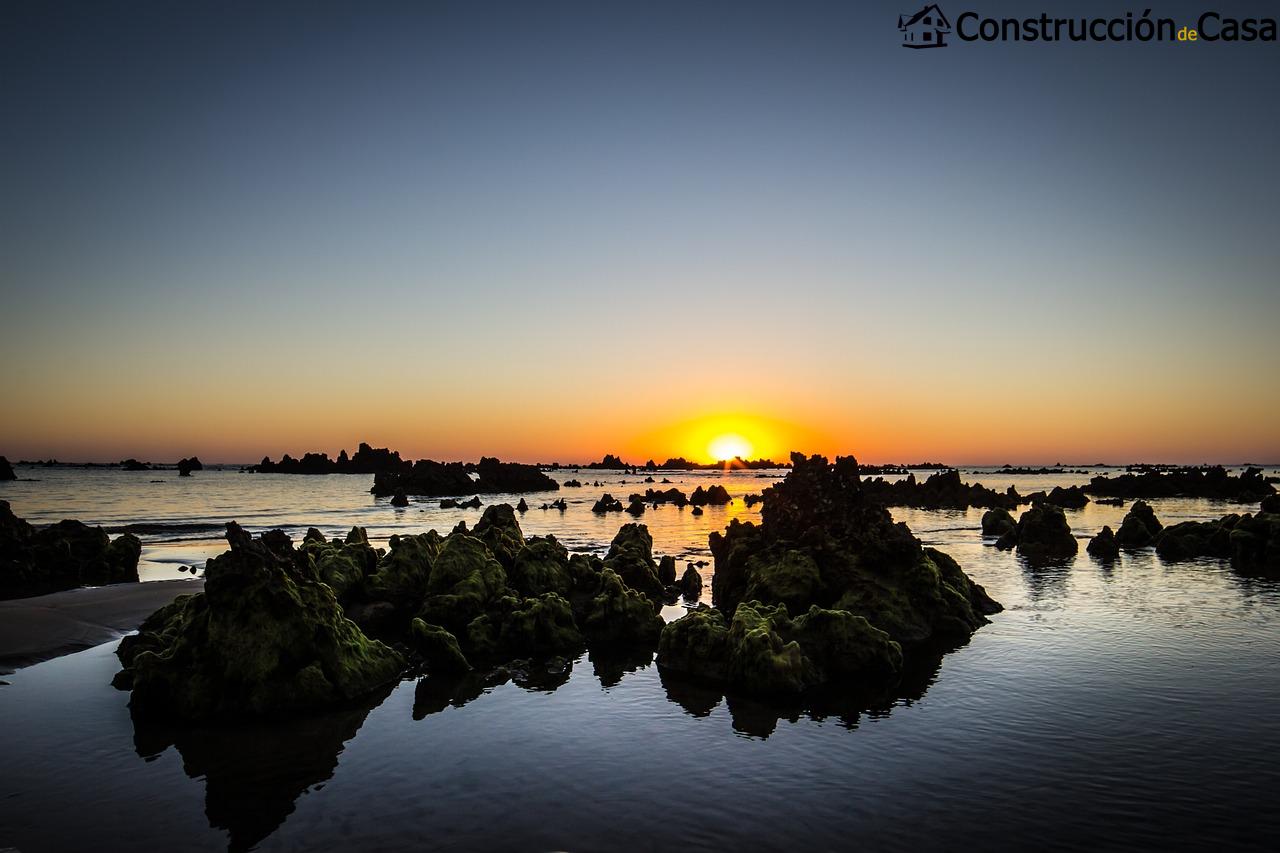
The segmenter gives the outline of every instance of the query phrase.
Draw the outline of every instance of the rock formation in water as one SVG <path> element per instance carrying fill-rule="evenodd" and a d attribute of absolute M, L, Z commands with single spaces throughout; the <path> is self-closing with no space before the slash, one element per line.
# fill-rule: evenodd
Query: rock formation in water
<path fill-rule="evenodd" d="M 116 683 L 133 689 L 136 713 L 195 720 L 284 715 L 343 703 L 398 676 L 406 666 L 425 667 L 432 678 L 446 679 L 518 658 L 575 655 L 588 646 L 654 649 L 663 624 L 657 610 L 661 600 L 675 597 L 674 561 L 655 562 L 649 533 L 642 524 L 623 525 L 604 559 L 568 552 L 553 536 L 524 538 L 512 506 L 489 506 L 473 530 L 462 523 L 446 537 L 433 531 L 392 537 L 387 551 L 372 548 L 363 529 L 354 527 L 344 540 L 329 540 L 312 528 L 297 549 L 281 531 L 270 531 L 255 540 L 233 523 L 227 528 L 231 550 L 207 563 L 205 592 L 180 599 L 148 618 L 140 634 L 123 641 L 118 653 L 125 668 Z M 406 660 L 372 636 L 406 649 Z"/>
<path fill-rule="evenodd" d="M 710 506 L 722 506 L 731 503 L 732 499 L 725 487 L 719 484 L 714 484 L 709 487 L 698 486 L 688 498 L 688 502 L 695 507 Z"/>
<path fill-rule="evenodd" d="M 201 471 L 204 467 L 198 457 L 182 458 L 177 464 L 177 468 L 180 476 L 186 477 L 190 475 L 192 471 Z"/>
<path fill-rule="evenodd" d="M 963 483 L 957 470 L 948 470 L 932 474 L 921 484 L 911 472 L 903 479 L 891 482 L 878 477 L 863 481 L 863 489 L 868 497 L 884 506 L 902 506 L 925 509 L 966 509 L 970 507 L 1012 509 L 1025 502 L 1011 486 L 1006 493 L 999 493 L 978 483 L 971 484 Z"/>
<path fill-rule="evenodd" d="M 1024 497 L 1024 502 L 1033 503 L 1045 503 L 1066 509 L 1081 509 L 1091 501 L 1080 486 L 1065 487 L 1055 486 L 1047 494 L 1043 491 L 1032 493 Z"/>
<path fill-rule="evenodd" d="M 1220 465 L 1207 468 L 1182 468 L 1169 471 L 1145 470 L 1138 473 L 1127 473 L 1113 478 L 1104 476 L 1095 476 L 1084 490 L 1093 495 L 1126 498 L 1196 497 L 1247 503 L 1253 503 L 1275 493 L 1275 487 L 1266 482 L 1260 468 L 1248 468 L 1239 476 L 1232 475 Z"/>
<path fill-rule="evenodd" d="M 401 508 L 409 506 L 409 499 L 403 490 L 397 490 L 392 497 L 390 501 L 391 506 Z"/>
<path fill-rule="evenodd" d="M 6 457 L 0 455 L 0 481 L 10 481 L 18 479 L 14 471 Z"/>
<path fill-rule="evenodd" d="M 117 676 L 116 685 L 132 688 L 131 710 L 141 718 L 205 721 L 289 715 L 350 702 L 396 680 L 405 663 L 400 654 L 366 635 L 346 617 L 332 587 L 323 582 L 311 555 L 296 551 L 287 537 L 277 531 L 255 540 L 232 521 L 226 528 L 230 550 L 206 563 L 204 592 L 180 597 L 148 618 L 138 634 L 122 640 L 117 653 L 125 669 Z"/>
<path fill-rule="evenodd" d="M 249 470 L 258 473 L 276 473 L 314 475 L 339 473 L 346 474 L 376 474 L 380 472 L 403 471 L 410 467 L 408 462 L 401 459 L 399 453 L 385 448 L 374 448 L 362 442 L 354 456 L 349 457 L 343 449 L 336 460 L 331 460 L 326 452 L 308 452 L 300 459 L 295 459 L 286 453 L 278 463 L 265 456 L 257 466 L 252 466 Z"/>
<path fill-rule="evenodd" d="M 433 497 L 456 495 L 504 493 L 513 494 L 557 490 L 560 486 L 536 466 L 519 463 L 504 463 L 494 458 L 486 457 L 473 464 L 454 462 L 445 463 L 432 460 L 418 460 L 409 470 L 393 470 L 377 472 L 371 492 L 376 496 L 387 496 L 403 490 L 406 494 Z"/>
<path fill-rule="evenodd" d="M 995 537 L 1000 537 L 1012 532 L 1016 531 L 1017 522 L 1007 509 L 996 508 L 986 511 L 981 520 L 982 536 Z"/>
<path fill-rule="evenodd" d="M 1137 500 L 1130 508 L 1116 534 L 1117 545 L 1122 548 L 1142 548 L 1152 546 L 1163 527 L 1151 508 L 1145 501 Z"/>
<path fill-rule="evenodd" d="M 1104 560 L 1117 558 L 1120 549 L 1113 532 L 1109 526 L 1104 526 L 1101 530 L 1088 544 L 1086 549 L 1089 554 Z"/>
<path fill-rule="evenodd" d="M 1009 536 L 1015 540 L 1018 553 L 1029 561 L 1035 564 L 1067 559 L 1077 554 L 1078 545 L 1062 509 L 1051 504 L 1042 503 L 1034 505 L 1022 514 L 1014 531 L 1002 537 L 1001 542 L 1007 546 Z"/>
<path fill-rule="evenodd" d="M 1001 608 L 944 553 L 923 546 L 904 524 L 895 524 L 883 506 L 864 490 L 853 457 L 838 458 L 833 466 L 824 457 L 793 454 L 791 474 L 765 492 L 760 525 L 733 520 L 723 534 L 713 533 L 709 542 L 716 562 L 712 585 L 714 608 L 700 608 L 664 628 L 657 662 L 665 669 L 724 682 L 750 693 L 792 693 L 835 681 L 891 682 L 902 667 L 903 651 L 934 642 L 962 642 Z"/>
<path fill-rule="evenodd" d="M 678 583 L 679 590 L 685 599 L 696 601 L 700 598 L 703 587 L 701 575 L 693 564 L 688 564 Z"/>
<path fill-rule="evenodd" d="M 151 470 L 151 465 L 141 462 L 133 458 L 129 458 L 120 462 L 120 467 L 126 471 L 147 471 Z"/>
<path fill-rule="evenodd" d="M 618 512 L 623 511 L 623 507 L 622 502 L 612 497 L 610 493 L 606 493 L 592 506 L 592 512 L 601 514 L 609 512 Z"/>
<path fill-rule="evenodd" d="M 629 501 L 633 503 L 638 502 L 648 505 L 656 506 L 669 503 L 679 507 L 683 507 L 689 504 L 689 498 L 679 489 L 674 487 L 664 490 L 647 489 L 643 494 L 637 493 L 630 495 Z"/>
<path fill-rule="evenodd" d="M 39 530 L 12 513 L 9 502 L 0 500 L 0 598 L 32 596 L 87 585 L 101 585 L 139 581 L 137 568 L 141 550 L 140 539 L 126 532 L 113 541 L 101 528 L 93 527 L 68 519 Z"/>

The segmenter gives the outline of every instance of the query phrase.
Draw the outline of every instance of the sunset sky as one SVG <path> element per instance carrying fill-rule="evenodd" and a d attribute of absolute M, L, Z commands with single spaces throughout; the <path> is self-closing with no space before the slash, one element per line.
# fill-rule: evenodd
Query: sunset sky
<path fill-rule="evenodd" d="M 1280 44 L 954 44 L 945 50 L 902 50 L 895 22 L 919 4 L 471 3 L 394 4 L 360 18 L 316 4 L 86 4 L 76 13 L 29 1 L 0 5 L 0 454 L 15 458 L 249 461 L 282 454 L 388 444 L 410 457 L 590 460 L 612 451 L 629 459 L 706 456 L 716 435 L 740 434 L 758 455 L 854 453 L 865 462 L 1280 461 L 1280 383 L 1274 381 L 1280 313 Z M 972 7 L 994 17 L 1027 4 L 984 2 Z M 1173 3 L 1156 10 L 1173 18 L 1203 6 Z M 1044 3 L 1047 12 L 1081 12 L 1081 3 Z"/>

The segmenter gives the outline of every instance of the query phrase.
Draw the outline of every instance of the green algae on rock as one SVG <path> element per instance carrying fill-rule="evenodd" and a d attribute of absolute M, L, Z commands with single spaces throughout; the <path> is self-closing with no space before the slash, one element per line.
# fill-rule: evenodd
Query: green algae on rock
<path fill-rule="evenodd" d="M 841 456 L 832 466 L 824 457 L 792 454 L 793 468 L 784 481 L 764 491 L 760 525 L 733 520 L 723 534 L 713 533 L 709 540 L 716 564 L 712 584 L 715 611 L 701 608 L 664 628 L 658 663 L 668 669 L 723 680 L 748 692 L 787 693 L 843 679 L 891 680 L 901 668 L 903 648 L 934 641 L 961 642 L 1002 608 L 947 555 L 925 547 L 877 501 L 862 491 L 856 459 Z"/>
<path fill-rule="evenodd" d="M 345 616 L 332 588 L 321 581 L 312 558 L 300 555 L 276 540 L 272 548 L 265 537 L 254 540 L 232 521 L 226 533 L 231 549 L 207 562 L 205 591 L 175 601 L 149 618 L 137 638 L 125 638 L 116 652 L 126 668 L 115 683 L 132 688 L 131 710 L 141 717 L 164 717 L 190 721 L 279 716 L 346 703 L 396 679 L 405 665 L 402 656 L 380 642 L 368 638 Z"/>

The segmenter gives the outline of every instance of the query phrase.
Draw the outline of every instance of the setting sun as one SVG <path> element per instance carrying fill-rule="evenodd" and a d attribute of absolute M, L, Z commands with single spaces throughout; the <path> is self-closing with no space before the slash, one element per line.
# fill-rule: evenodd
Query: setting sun
<path fill-rule="evenodd" d="M 739 435 L 733 434 L 724 434 L 716 437 L 708 444 L 708 452 L 715 461 L 725 461 L 738 457 L 744 459 L 749 459 L 752 452 L 752 446 L 748 441 Z"/>

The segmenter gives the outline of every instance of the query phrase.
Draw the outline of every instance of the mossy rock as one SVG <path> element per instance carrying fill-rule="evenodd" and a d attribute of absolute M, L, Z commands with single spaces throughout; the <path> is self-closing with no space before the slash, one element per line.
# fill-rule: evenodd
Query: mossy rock
<path fill-rule="evenodd" d="M 797 642 L 784 640 L 775 622 L 788 624 L 787 610 L 781 605 L 771 606 L 752 601 L 740 604 L 730 623 L 728 635 L 729 656 L 727 680 L 749 692 L 759 694 L 797 693 L 818 682 L 818 673 Z"/>
<path fill-rule="evenodd" d="M 728 625 L 721 610 L 700 604 L 684 616 L 668 624 L 662 629 L 658 648 L 657 663 L 661 666 L 679 672 L 720 681 L 728 681 Z"/>
<path fill-rule="evenodd" d="M 749 581 L 746 586 L 745 595 L 746 599 L 782 603 L 792 612 L 804 612 L 818 596 L 822 587 L 822 578 L 817 564 L 811 556 L 799 550 L 787 550 L 780 553 L 774 551 L 752 556 L 748 562 Z"/>
<path fill-rule="evenodd" d="M 581 625 L 583 632 L 592 643 L 651 646 L 656 644 L 665 624 L 648 597 L 624 584 L 620 576 L 611 569 L 605 567 L 600 576 L 600 591 L 590 600 Z"/>
<path fill-rule="evenodd" d="M 866 619 L 843 610 L 822 609 L 814 606 L 806 613 L 792 620 L 788 633 L 800 646 L 806 657 L 817 667 L 820 681 L 827 682 L 850 677 L 866 677 L 876 681 L 895 678 L 901 671 L 903 659 L 901 646 L 886 633 L 872 626 Z"/>
<path fill-rule="evenodd" d="M 541 656 L 572 653 L 583 648 L 584 639 L 575 622 L 569 601 L 554 592 L 549 592 L 523 600 L 503 618 L 498 635 L 498 645 L 505 653 L 522 656 Z"/>
<path fill-rule="evenodd" d="M 349 536 L 347 544 L 331 543 L 311 538 L 305 539 L 299 551 L 304 557 L 311 560 L 320 579 L 331 587 L 339 601 L 344 602 L 362 593 L 366 578 L 376 571 L 379 555 L 368 543 L 367 538 L 352 542 Z"/>
<path fill-rule="evenodd" d="M 677 569 L 675 557 L 667 555 L 660 558 L 658 562 L 657 571 L 659 583 L 666 587 L 675 585 L 677 577 Z"/>
<path fill-rule="evenodd" d="M 575 585 L 574 576 L 570 571 L 570 559 L 566 548 L 557 541 L 554 536 L 530 538 L 524 547 L 516 556 L 508 575 L 508 582 L 512 589 L 526 596 L 534 596 L 549 592 L 568 597 Z"/>
<path fill-rule="evenodd" d="M 126 533 L 113 540 L 102 529 L 71 520 L 65 520 L 38 530 L 12 513 L 7 501 L 0 501 L 0 598 L 39 594 L 86 585 L 103 585 L 138 581 L 137 567 L 141 552 L 141 542 L 136 536 Z"/>
<path fill-rule="evenodd" d="M 640 592 L 654 600 L 662 599 L 665 586 L 659 581 L 658 568 L 652 556 L 652 537 L 644 524 L 630 523 L 622 526 L 612 542 L 603 564 L 617 574 L 629 588 Z"/>
<path fill-rule="evenodd" d="M 389 550 L 378 563 L 376 572 L 369 578 L 366 584 L 370 598 L 389 601 L 401 607 L 413 609 L 419 606 L 427 594 L 432 568 L 444 545 L 444 540 L 436 531 L 432 530 L 421 534 L 392 536 L 389 542 Z"/>
<path fill-rule="evenodd" d="M 320 581 L 312 562 L 301 555 L 287 556 L 248 536 L 233 523 L 228 526 L 229 551 L 207 562 L 205 592 L 178 599 L 149 618 L 138 638 L 117 649 L 133 691 L 131 707 L 139 716 L 194 721 L 286 716 L 348 702 L 396 679 L 405 662 L 393 649 L 367 638 L 343 613 L 331 587 Z"/>
<path fill-rule="evenodd" d="M 514 510 L 510 505 L 505 503 L 492 505 L 486 508 L 472 535 L 484 543 L 505 569 L 510 569 L 516 557 L 526 544 Z"/>
<path fill-rule="evenodd" d="M 483 614 L 490 603 L 508 593 L 506 572 L 482 540 L 464 533 L 453 533 L 446 538 L 439 554 L 433 564 L 420 617 L 427 622 L 441 625 L 452 631 L 462 630 L 476 617 Z"/>
<path fill-rule="evenodd" d="M 456 675 L 469 671 L 471 668 L 454 635 L 440 626 L 427 623 L 419 618 L 412 619 L 410 636 L 413 647 L 424 659 L 433 674 Z"/>

